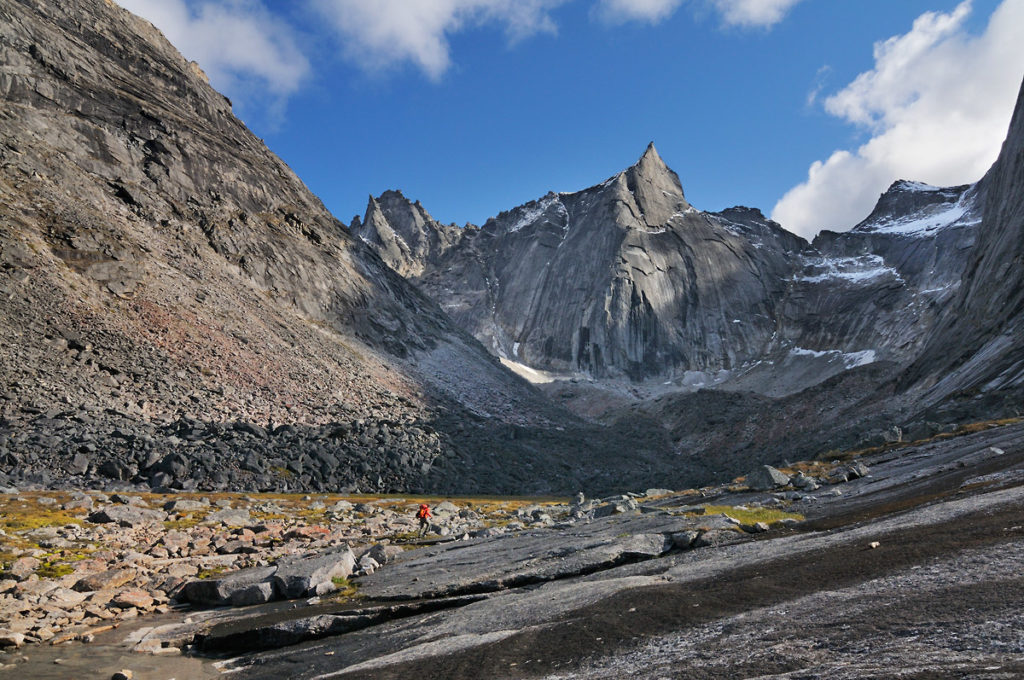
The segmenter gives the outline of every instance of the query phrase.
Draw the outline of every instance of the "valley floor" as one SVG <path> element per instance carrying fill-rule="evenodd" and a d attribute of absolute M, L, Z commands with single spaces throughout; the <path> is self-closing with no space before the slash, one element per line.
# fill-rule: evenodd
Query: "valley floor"
<path fill-rule="evenodd" d="M 140 677 L 208 678 L 223 672 L 243 678 L 545 678 L 553 680 L 576 678 L 1016 678 L 1024 674 L 1024 582 L 1019 566 L 1024 558 L 1024 423 L 873 455 L 860 460 L 869 470 L 862 478 L 809 491 L 753 491 L 740 485 L 642 498 L 634 510 L 626 498 L 592 507 L 584 514 L 474 538 L 436 543 L 406 552 L 373 573 L 357 578 L 359 597 L 350 602 L 286 603 L 193 612 L 136 632 L 134 641 L 148 636 L 192 649 L 188 657 L 128 656 L 123 630 L 97 636 L 95 643 L 27 651 L 7 669 L 32 677 L 64 677 L 88 655 L 96 671 L 134 662 Z M 759 531 L 716 513 L 723 507 L 755 514 L 781 509 L 807 517 Z M 539 519 L 547 510 L 538 507 L 525 514 Z M 53 675 L 59 655 L 65 675 Z"/>

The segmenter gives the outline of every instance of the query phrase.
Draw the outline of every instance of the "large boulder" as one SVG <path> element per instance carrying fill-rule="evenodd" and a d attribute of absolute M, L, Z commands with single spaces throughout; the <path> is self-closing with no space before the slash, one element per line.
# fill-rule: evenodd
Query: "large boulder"
<path fill-rule="evenodd" d="M 211 605 L 217 606 L 232 603 L 232 600 L 242 600 L 249 604 L 252 597 L 251 587 L 260 584 L 269 584 L 278 568 L 274 566 L 245 569 L 230 573 L 218 578 L 205 579 L 193 581 L 186 584 L 183 593 L 184 599 L 194 604 Z"/>
<path fill-rule="evenodd" d="M 165 512 L 153 509 L 126 505 L 111 505 L 92 512 L 88 516 L 88 521 L 95 523 L 115 523 L 123 527 L 133 527 L 145 524 L 164 521 L 167 516 Z"/>
<path fill-rule="evenodd" d="M 134 569 L 112 569 L 86 576 L 76 582 L 73 586 L 73 590 L 80 592 L 90 592 L 115 588 L 125 585 L 135 579 L 137 574 Z"/>
<path fill-rule="evenodd" d="M 324 594 L 339 589 L 333 579 L 346 579 L 353 573 L 356 563 L 354 555 L 348 545 L 342 545 L 314 555 L 284 558 L 278 563 L 276 572 L 273 577 L 276 591 L 281 598 L 288 599 Z"/>
<path fill-rule="evenodd" d="M 762 465 L 747 475 L 746 479 L 746 483 L 748 487 L 755 490 L 764 491 L 770 490 L 788 485 L 791 479 L 788 476 L 772 466 L 766 465 Z"/>

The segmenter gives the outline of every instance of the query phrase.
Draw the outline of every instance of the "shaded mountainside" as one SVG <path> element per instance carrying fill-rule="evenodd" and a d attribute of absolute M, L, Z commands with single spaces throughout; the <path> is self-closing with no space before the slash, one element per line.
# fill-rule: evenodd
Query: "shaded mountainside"
<path fill-rule="evenodd" d="M 232 115 L 229 102 L 148 23 L 106 1 L 43 2 L 1 0 L 0 16 L 0 330 L 0 473 L 20 482 L 126 483 L 201 488 L 519 491 L 567 491 L 614 478 L 621 441 L 553 406 L 528 384 L 511 373 L 327 212 L 288 167 Z M 602 465 L 579 467 L 581 454 Z M 598 441 L 584 452 L 580 441 Z"/>
<path fill-rule="evenodd" d="M 971 402 L 992 403 L 996 408 L 1021 409 L 1020 398 L 1024 383 L 1024 285 L 1024 262 L 1024 89 L 1022 85 L 1006 141 L 996 162 L 983 180 L 987 190 L 984 205 L 984 223 L 978 234 L 977 245 L 971 252 L 960 289 L 931 340 L 915 363 L 901 376 L 901 387 L 912 387 L 917 400 L 930 407 L 951 402 L 969 410 Z"/>

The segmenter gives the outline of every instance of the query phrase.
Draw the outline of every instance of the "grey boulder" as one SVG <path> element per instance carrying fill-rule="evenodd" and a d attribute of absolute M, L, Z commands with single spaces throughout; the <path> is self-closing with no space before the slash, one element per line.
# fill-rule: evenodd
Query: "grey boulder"
<path fill-rule="evenodd" d="M 783 487 L 789 484 L 791 478 L 772 466 L 764 465 L 757 468 L 747 475 L 746 483 L 749 488 L 756 490 L 764 491 L 771 490 L 778 487 Z"/>
<path fill-rule="evenodd" d="M 343 545 L 315 555 L 282 559 L 278 564 L 273 577 L 275 588 L 281 598 L 290 599 L 324 594 L 339 589 L 332 579 L 346 579 L 353 573 L 356 564 L 354 556 L 349 546 Z"/>

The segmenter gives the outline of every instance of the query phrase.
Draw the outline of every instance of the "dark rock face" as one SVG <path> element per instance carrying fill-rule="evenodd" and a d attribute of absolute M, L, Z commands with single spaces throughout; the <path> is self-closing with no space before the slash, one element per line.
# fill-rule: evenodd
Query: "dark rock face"
<path fill-rule="evenodd" d="M 578 486 L 566 480 L 565 443 L 579 442 L 582 424 L 507 370 L 326 210 L 297 177 L 231 114 L 230 103 L 149 24 L 107 1 L 0 1 L 0 310 L 0 483 L 201 488 L 399 490 L 411 489 L 526 490 L 525 484 Z M 381 198 L 377 208 L 397 222 L 404 205 L 398 196 Z M 523 443 L 534 437 L 563 444 L 537 449 Z M 435 239 L 412 252 L 444 250 L 443 239 Z M 413 207 L 406 213 L 411 225 L 429 216 Z M 481 448 L 503 464 L 474 455 Z"/>
<path fill-rule="evenodd" d="M 418 202 L 411 203 L 398 191 L 388 191 L 375 199 L 371 195 L 364 218 L 355 217 L 350 227 L 351 232 L 369 243 L 387 264 L 398 273 L 406 277 L 415 277 L 422 273 L 426 262 L 434 262 L 461 238 L 461 230 L 453 225 L 442 225 L 432 218 Z"/>
<path fill-rule="evenodd" d="M 983 227 L 979 230 L 975 248 L 971 251 L 957 296 L 943 316 L 941 324 L 920 356 L 901 378 L 901 387 L 916 387 L 924 404 L 931 405 L 947 401 L 963 403 L 980 399 L 997 408 L 1007 408 L 1006 398 L 1014 402 L 1007 412 L 1011 415 L 1019 403 L 1019 396 L 1024 385 L 1024 345 L 1020 341 L 1024 325 L 1024 204 L 1024 92 L 1023 86 L 999 158 L 981 182 L 985 186 Z"/>
<path fill-rule="evenodd" d="M 883 360 L 908 363 L 956 289 L 980 219 L 983 191 L 978 185 L 943 189 L 901 181 L 884 193 L 872 215 L 847 234 L 825 232 L 809 245 L 753 209 L 738 207 L 716 213 L 699 212 L 686 201 L 678 176 L 666 166 L 651 144 L 636 165 L 598 185 L 577 193 L 551 194 L 457 233 L 425 217 L 421 207 L 391 192 L 371 202 L 359 233 L 386 258 L 395 252 L 419 256 L 414 263 L 402 259 L 401 268 L 459 323 L 504 360 L 563 375 L 732 386 L 774 396 L 792 393 L 856 365 Z M 411 234 L 408 246 L 401 246 L 401 234 Z"/>
<path fill-rule="evenodd" d="M 798 347 L 851 353 L 871 351 L 875 360 L 889 360 L 904 363 L 914 357 L 957 290 L 981 220 L 983 192 L 982 184 L 943 189 L 900 180 L 892 185 L 880 198 L 871 215 L 847 233 L 823 232 L 813 240 L 814 252 L 803 254 L 803 269 L 795 276 L 785 304 L 785 315 L 793 320 L 783 325 L 782 333 Z"/>
<path fill-rule="evenodd" d="M 423 272 L 413 277 L 452 317 L 500 356 L 539 369 L 604 377 L 627 376 L 637 380 L 679 371 L 726 368 L 761 354 L 775 329 L 775 312 L 791 268 L 786 258 L 806 244 L 753 211 L 736 210 L 718 215 L 698 212 L 686 200 L 677 175 L 665 165 L 651 144 L 636 165 L 597 186 L 572 194 L 552 194 L 494 217 L 481 228 L 466 228 L 459 243 L 417 265 Z"/>

